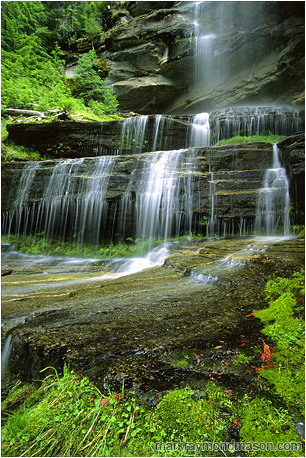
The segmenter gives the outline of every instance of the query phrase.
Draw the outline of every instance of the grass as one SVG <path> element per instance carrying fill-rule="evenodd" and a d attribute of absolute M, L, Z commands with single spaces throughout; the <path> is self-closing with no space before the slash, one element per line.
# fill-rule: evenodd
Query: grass
<path fill-rule="evenodd" d="M 241 136 L 239 135 L 232 137 L 228 139 L 224 139 L 217 142 L 214 146 L 231 145 L 240 143 L 253 142 L 261 142 L 276 143 L 286 138 L 287 136 L 276 135 L 269 133 L 271 134 L 263 135 Z"/>
<path fill-rule="evenodd" d="M 176 451 L 170 455 L 162 451 L 155 453 L 155 442 L 166 442 L 177 440 L 221 441 L 227 437 L 229 427 L 233 421 L 236 400 L 215 384 L 208 384 L 201 399 L 193 399 L 194 391 L 188 388 L 172 391 L 165 395 L 155 409 L 138 403 L 133 392 L 126 392 L 123 385 L 121 393 L 103 393 L 86 378 L 78 375 L 64 367 L 63 373 L 60 377 L 55 370 L 44 379 L 40 387 L 32 393 L 29 387 L 24 388 L 31 393 L 16 412 L 8 416 L 2 431 L 2 456 L 88 456 L 185 456 L 186 452 Z M 16 401 L 17 394 L 13 390 L 1 407 L 4 412 L 9 409 L 12 397 Z M 221 411 L 225 409 L 233 410 L 230 415 L 224 416 Z M 22 390 L 18 388 L 19 396 Z"/>
<path fill-rule="evenodd" d="M 143 255 L 152 249 L 166 241 L 161 238 L 152 238 L 144 240 L 128 238 L 125 241 L 121 240 L 116 243 L 112 242 L 108 244 L 96 246 L 81 244 L 77 242 L 68 242 L 60 240 L 50 239 L 45 239 L 43 233 L 35 236 L 30 235 L 24 236 L 2 236 L 2 243 L 8 243 L 17 245 L 18 249 L 28 254 L 42 254 L 49 255 L 74 256 L 104 258 L 127 257 L 134 257 Z M 170 238 L 165 242 L 176 242 L 186 240 L 186 235 Z M 204 235 L 198 234 L 193 234 L 192 239 L 202 239 Z"/>
<path fill-rule="evenodd" d="M 42 156 L 39 152 L 32 148 L 21 145 L 18 145 L 11 141 L 9 142 L 2 143 L 1 148 L 1 160 L 5 162 L 9 162 L 19 160 L 25 160 L 34 161 L 45 160 L 49 157 L 45 155 Z"/>

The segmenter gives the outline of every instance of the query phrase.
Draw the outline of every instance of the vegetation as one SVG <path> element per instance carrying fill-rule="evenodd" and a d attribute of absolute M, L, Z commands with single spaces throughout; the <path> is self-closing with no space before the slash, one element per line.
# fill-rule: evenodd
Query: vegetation
<path fill-rule="evenodd" d="M 154 248 L 166 241 L 160 238 L 150 238 L 145 240 L 129 238 L 103 245 L 95 246 L 78 243 L 66 242 L 61 240 L 49 239 L 44 238 L 44 234 L 42 233 L 34 236 L 26 235 L 18 237 L 13 235 L 9 236 L 2 236 L 2 242 L 18 245 L 18 249 L 28 254 L 44 254 L 49 255 L 78 256 L 104 258 L 127 257 L 131 257 L 143 255 L 150 249 Z M 165 240 L 169 242 L 184 241 L 186 235 Z M 193 235 L 193 239 L 198 238 L 202 238 L 203 236 Z"/>
<path fill-rule="evenodd" d="M 115 113 L 118 104 L 115 96 L 105 82 L 99 76 L 98 68 L 94 67 L 94 50 L 81 60 L 76 79 L 76 87 L 72 88 L 64 74 L 63 49 L 68 48 L 86 35 L 90 37 L 103 32 L 103 25 L 108 10 L 106 2 L 43 2 L 39 1 L 31 2 L 22 1 L 18 2 L 5 1 L 1 3 L 2 15 L 1 19 L 2 47 L 2 107 L 45 110 L 61 108 L 73 113 L 85 112 L 89 117 Z M 96 89 L 90 92 L 90 97 L 84 97 L 84 89 L 88 84 L 88 77 L 93 79 L 92 85 Z M 84 73 L 84 62 L 90 60 L 89 74 Z"/>
<path fill-rule="evenodd" d="M 118 106 L 118 102 L 114 93 L 111 87 L 107 86 L 106 82 L 101 79 L 94 68 L 97 57 L 94 50 L 92 50 L 80 58 L 76 71 L 76 78 L 73 87 L 73 92 L 75 96 L 83 100 L 86 106 L 89 106 L 95 114 L 102 113 L 114 114 Z"/>
<path fill-rule="evenodd" d="M 102 392 L 85 377 L 78 375 L 64 367 L 62 377 L 52 368 L 45 369 L 50 372 L 38 388 L 33 385 L 16 385 L 2 405 L 2 414 L 5 423 L 2 430 L 2 456 L 214 456 L 231 455 L 234 451 L 235 442 L 231 442 L 226 450 L 203 451 L 162 448 L 155 450 L 155 443 L 174 441 L 184 443 L 209 441 L 215 444 L 232 440 L 233 432 L 240 435 L 238 446 L 245 444 L 244 456 L 304 456 L 304 442 L 298 438 L 295 429 L 296 423 L 303 415 L 303 393 L 304 389 L 303 364 L 304 324 L 302 310 L 304 287 L 304 270 L 288 278 L 276 278 L 269 281 L 265 290 L 269 306 L 266 310 L 252 313 L 264 323 L 263 336 L 273 339 L 276 352 L 272 352 L 272 347 L 263 342 L 264 349 L 261 355 L 261 367 L 257 367 L 261 390 L 255 395 L 251 392 L 242 396 L 225 389 L 215 383 L 207 382 L 201 391 L 194 391 L 188 387 L 171 391 L 163 396 L 155 408 L 142 404 L 132 391 L 124 391 L 124 384 L 120 393 Z M 264 450 L 258 446 L 268 444 L 285 444 L 285 449 Z M 239 364 L 248 364 L 249 358 L 240 357 Z"/>
<path fill-rule="evenodd" d="M 272 362 L 272 355 L 266 358 L 266 362 L 265 366 L 261 372 L 261 376 L 269 381 L 276 393 L 290 409 L 304 416 L 305 400 L 305 374 L 304 369 L 305 347 L 304 297 L 305 293 L 304 278 L 304 270 L 293 275 L 291 279 L 285 278 L 278 278 L 269 281 L 266 287 L 267 298 L 269 302 L 269 308 L 256 313 L 256 315 L 264 324 L 263 334 L 275 342 L 277 350 L 273 357 L 273 365 Z"/>
<path fill-rule="evenodd" d="M 215 146 L 229 145 L 241 143 L 252 142 L 261 142 L 276 143 L 286 138 L 286 136 L 271 134 L 273 133 L 270 133 L 266 135 L 261 135 L 243 136 L 237 135 L 230 138 L 221 140 L 216 143 Z"/>

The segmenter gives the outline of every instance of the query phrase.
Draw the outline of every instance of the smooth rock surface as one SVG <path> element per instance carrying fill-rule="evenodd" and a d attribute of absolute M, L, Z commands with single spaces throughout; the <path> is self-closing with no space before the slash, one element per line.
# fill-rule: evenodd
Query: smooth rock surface
<path fill-rule="evenodd" d="M 273 275 L 287 276 L 304 267 L 304 239 L 276 240 L 278 239 L 235 238 L 226 240 L 206 240 L 182 246 L 166 260 L 165 266 L 155 267 L 133 275 L 111 279 L 98 274 L 99 267 L 95 266 L 95 272 L 87 272 L 82 275 L 61 270 L 60 277 L 52 265 L 45 264 L 39 273 L 39 264 L 31 263 L 31 259 L 5 259 L 5 265 L 14 265 L 14 273 L 2 283 L 2 312 L 3 336 L 12 335 L 12 351 L 10 355 L 10 367 L 13 374 L 19 374 L 23 380 L 39 377 L 39 369 L 51 365 L 60 370 L 65 362 L 70 367 L 86 374 L 102 388 L 108 385 L 113 389 L 120 389 L 124 378 L 126 388 L 137 385 L 143 389 L 165 390 L 188 383 L 194 384 L 211 376 L 206 372 L 200 373 L 197 366 L 186 369 L 173 366 L 171 359 L 175 352 L 188 351 L 196 348 L 204 354 L 221 344 L 227 354 L 236 351 L 244 341 L 249 346 L 258 344 L 258 325 L 255 317 L 247 318 L 251 311 L 265 307 L 264 290 L 266 281 Z M 217 374 L 219 380 L 229 386 L 233 383 L 228 377 L 235 374 L 235 383 L 239 385 L 245 375 L 234 373 L 232 364 L 227 368 L 219 364 Z"/>

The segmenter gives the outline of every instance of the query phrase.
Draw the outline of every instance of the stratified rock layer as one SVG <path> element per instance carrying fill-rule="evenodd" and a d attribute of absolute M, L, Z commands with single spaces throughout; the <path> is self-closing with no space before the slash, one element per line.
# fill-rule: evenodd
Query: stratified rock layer
<path fill-rule="evenodd" d="M 124 19 L 118 15 L 118 22 L 103 35 L 94 40 L 101 67 L 109 70 L 108 79 L 112 83 L 118 97 L 121 111 L 134 111 L 140 113 L 156 113 L 160 112 L 177 113 L 209 111 L 226 106 L 245 104 L 249 105 L 270 103 L 277 104 L 304 104 L 304 2 L 212 2 L 203 3 L 195 17 L 195 2 L 181 2 L 173 5 L 173 2 L 151 2 L 151 6 L 138 7 L 136 2 L 132 2 Z M 203 88 L 195 82 L 197 47 L 195 28 L 195 19 L 198 23 L 203 37 L 211 37 L 209 55 L 201 70 L 205 84 Z M 74 58 L 67 63 L 71 71 L 78 61 Z M 90 49 L 90 42 L 87 50 L 82 43 L 82 52 Z"/>

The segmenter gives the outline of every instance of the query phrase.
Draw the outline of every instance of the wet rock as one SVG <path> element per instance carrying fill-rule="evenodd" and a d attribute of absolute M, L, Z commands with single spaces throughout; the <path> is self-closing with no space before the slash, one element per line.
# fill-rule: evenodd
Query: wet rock
<path fill-rule="evenodd" d="M 3 276 L 7 276 L 12 274 L 13 273 L 13 269 L 5 268 L 6 267 L 2 268 L 1 269 L 1 277 Z"/>
<path fill-rule="evenodd" d="M 174 113 L 207 111 L 235 104 L 263 104 L 269 100 L 279 104 L 303 103 L 304 51 L 304 13 L 287 2 L 282 2 L 272 9 L 264 2 L 254 2 L 243 7 L 238 4 L 227 4 L 220 2 L 206 2 L 205 19 L 209 33 L 216 33 L 216 38 L 212 45 L 210 65 L 214 68 L 214 79 L 203 87 L 194 87 L 194 68 L 196 56 L 194 33 L 195 10 L 193 2 L 153 2 L 152 9 L 148 6 L 150 2 L 133 2 L 128 8 L 132 16 L 125 15 L 123 23 L 118 22 L 97 40 L 96 47 L 99 57 L 105 60 L 110 70 L 108 76 L 117 91 L 121 110 L 126 111 L 130 110 L 145 113 L 170 112 Z M 179 95 L 171 98 L 168 94 Z"/>
<path fill-rule="evenodd" d="M 14 282 L 3 286 L 2 313 L 4 337 L 14 329 L 18 336 L 11 366 L 13 372 L 26 381 L 40 376 L 39 371 L 49 365 L 61 371 L 64 364 L 87 375 L 102 389 L 108 386 L 112 389 L 121 390 L 123 381 L 128 388 L 137 386 L 144 390 L 163 391 L 188 384 L 198 389 L 208 380 L 218 380 L 229 389 L 252 382 L 252 376 L 232 366 L 225 367 L 224 362 L 233 358 L 245 339 L 248 345 L 258 345 L 259 327 L 254 317 L 246 318 L 253 310 L 265 307 L 264 286 L 271 275 L 287 276 L 304 267 L 304 239 L 291 239 L 265 243 L 251 239 L 229 239 L 195 243 L 192 257 L 183 249 L 171 256 L 171 264 L 175 265 L 177 269 L 153 268 L 133 275 L 105 281 L 103 289 L 89 281 L 72 285 L 77 295 L 70 299 L 71 286 L 59 283 L 55 274 L 53 286 L 49 280 L 48 287 L 39 288 L 40 277 L 33 273 L 29 279 L 30 266 L 16 277 Z M 184 268 L 194 269 L 196 265 L 197 271 L 214 276 L 216 271 L 225 278 L 222 283 L 202 284 L 180 274 Z M 186 349 L 193 349 L 187 367 L 175 367 L 166 356 L 177 350 L 184 356 Z M 225 256 L 248 258 L 248 262 L 231 268 L 220 263 Z M 252 244 L 259 247 L 260 243 L 268 245 L 259 256 L 255 250 L 250 251 L 248 245 Z M 27 301 L 19 301 L 24 295 L 24 288 L 33 285 L 33 279 L 37 282 L 31 292 L 28 288 Z M 201 251 L 206 249 L 214 254 L 214 258 L 201 256 Z M 54 308 L 36 313 L 42 305 Z M 194 362 L 193 352 L 199 356 L 200 362 Z M 17 318 L 24 314 L 27 318 L 18 323 Z"/>
<path fill-rule="evenodd" d="M 305 440 L 305 422 L 303 421 L 298 421 L 295 426 L 295 430 L 299 439 Z"/>

